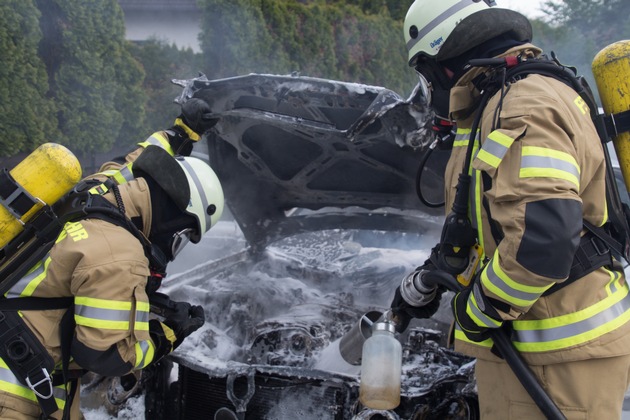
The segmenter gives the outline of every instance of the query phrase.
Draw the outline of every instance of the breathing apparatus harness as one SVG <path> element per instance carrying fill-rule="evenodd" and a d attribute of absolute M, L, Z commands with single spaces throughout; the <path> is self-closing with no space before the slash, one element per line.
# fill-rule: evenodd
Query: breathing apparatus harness
<path fill-rule="evenodd" d="M 551 294 L 600 267 L 612 264 L 612 255 L 619 261 L 623 259 L 630 263 L 630 210 L 620 197 L 606 144 L 612 136 L 630 130 L 630 111 L 607 116 L 597 113 L 597 106 L 590 88 L 582 76 L 576 76 L 576 69 L 561 65 L 552 52 L 552 60 L 546 57 L 532 58 L 511 57 L 470 60 L 463 70 L 468 70 L 475 67 L 486 67 L 496 71 L 481 75 L 472 81 L 481 93 L 477 107 L 478 111 L 473 121 L 463 169 L 459 176 L 455 197 L 451 213 L 446 217 L 440 241 L 438 255 L 438 264 L 439 268 L 458 277 L 458 281 L 466 286 L 472 278 L 460 278 L 460 273 L 471 271 L 473 248 L 477 246 L 477 233 L 471 224 L 467 214 L 471 179 L 469 174 L 475 140 L 483 112 L 488 102 L 500 90 L 501 97 L 493 120 L 497 122 L 503 99 L 510 88 L 510 84 L 531 74 L 537 74 L 554 78 L 566 84 L 576 91 L 589 107 L 590 114 L 602 143 L 606 164 L 606 198 L 609 215 L 609 223 L 604 227 L 597 227 L 583 219 L 583 225 L 586 231 L 576 252 L 569 277 L 566 281 L 556 284 L 546 291 L 544 295 Z M 494 239 L 498 243 L 502 237 L 492 220 L 486 205 Z"/>
<path fill-rule="evenodd" d="M 43 413 L 43 418 L 47 418 L 58 409 L 53 393 L 53 386 L 66 384 L 66 401 L 63 418 L 68 418 L 73 398 L 77 389 L 78 380 L 84 371 L 69 371 L 70 351 L 74 330 L 73 297 L 43 298 L 31 297 L 9 298 L 3 297 L 35 264 L 43 259 L 53 246 L 66 223 L 89 219 L 100 219 L 124 228 L 140 241 L 148 258 L 151 274 L 147 286 L 147 294 L 156 291 L 165 275 L 167 259 L 157 247 L 152 245 L 135 224 L 125 216 L 124 204 L 116 183 L 110 179 L 104 182 L 93 180 L 82 181 L 69 193 L 52 206 L 46 206 L 30 221 L 25 226 L 23 231 L 0 251 L 0 337 L 0 355 L 17 378 L 34 392 Z M 47 310 L 66 309 L 60 324 L 62 374 L 53 374 L 55 367 L 54 361 L 42 344 L 24 322 L 17 312 L 21 310 Z M 101 195 L 112 190 L 117 204 L 112 204 Z"/>

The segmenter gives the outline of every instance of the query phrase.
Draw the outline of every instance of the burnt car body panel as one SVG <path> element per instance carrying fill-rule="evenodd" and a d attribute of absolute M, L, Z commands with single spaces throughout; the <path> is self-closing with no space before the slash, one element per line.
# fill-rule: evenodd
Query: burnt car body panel
<path fill-rule="evenodd" d="M 219 121 L 207 134 L 208 158 L 224 187 L 227 205 L 250 243 L 261 248 L 276 239 L 323 226 L 355 227 L 371 227 L 380 222 L 363 213 L 337 212 L 329 221 L 306 218 L 292 219 L 284 213 L 293 208 L 317 210 L 325 207 L 340 208 L 358 207 L 364 209 L 391 208 L 388 220 L 381 222 L 384 229 L 397 223 L 391 219 L 401 218 L 406 227 L 416 219 L 402 214 L 399 210 L 419 210 L 437 215 L 442 211 L 424 207 L 417 198 L 415 186 L 419 160 L 431 141 L 431 116 L 416 90 L 407 101 L 386 88 L 306 77 L 250 74 L 246 76 L 210 81 L 203 77 L 179 82 L 185 86 L 180 101 L 193 97 L 206 101 Z M 433 162 L 425 168 L 427 179 L 441 180 L 447 155 L 436 153 Z M 443 184 L 438 181 L 424 185 L 427 195 L 442 196 Z"/>
<path fill-rule="evenodd" d="M 203 76 L 178 82 L 184 88 L 179 103 L 194 97 L 207 102 L 218 122 L 195 147 L 194 154 L 208 160 L 222 182 L 227 206 L 246 242 L 244 251 L 201 265 L 178 276 L 170 294 L 173 300 L 190 300 L 205 307 L 207 324 L 194 340 L 187 338 L 179 351 L 146 372 L 146 418 L 348 419 L 353 418 L 478 419 L 471 360 L 446 348 L 447 321 L 434 320 L 413 324 L 400 338 L 403 345 L 403 382 L 400 407 L 381 413 L 362 407 L 358 400 L 359 382 L 357 367 L 338 369 L 327 362 L 325 352 L 338 350 L 338 341 L 365 312 L 384 309 L 401 278 L 410 268 L 409 263 L 393 261 L 377 250 L 387 242 L 390 249 L 411 251 L 428 238 L 439 238 L 443 209 L 428 208 L 419 201 L 416 190 L 419 162 L 432 141 L 431 116 L 417 90 L 407 100 L 385 88 L 308 77 L 252 74 L 228 79 L 208 80 Z M 440 200 L 443 192 L 442 173 L 449 153 L 437 153 L 423 169 L 423 192 Z M 216 362 L 218 341 L 230 341 L 229 359 Z M 178 380 L 170 382 L 172 364 L 177 364 Z"/>

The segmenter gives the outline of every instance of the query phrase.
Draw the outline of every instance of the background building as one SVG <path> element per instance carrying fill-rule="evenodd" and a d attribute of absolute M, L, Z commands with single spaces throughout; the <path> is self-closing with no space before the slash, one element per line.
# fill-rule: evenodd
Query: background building
<path fill-rule="evenodd" d="M 190 48 L 196 52 L 200 52 L 199 42 L 197 37 L 200 31 L 200 10 L 197 6 L 195 0 L 118 0 L 125 16 L 126 38 L 131 41 L 140 42 L 150 39 L 157 39 L 171 44 L 175 44 L 180 48 Z"/>

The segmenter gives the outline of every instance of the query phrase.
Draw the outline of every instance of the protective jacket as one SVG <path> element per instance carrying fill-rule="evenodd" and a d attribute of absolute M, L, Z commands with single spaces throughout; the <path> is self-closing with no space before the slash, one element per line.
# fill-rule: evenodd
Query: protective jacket
<path fill-rule="evenodd" d="M 483 303 L 472 292 L 467 304 L 467 312 L 478 325 L 497 329 L 504 321 L 512 321 L 512 340 L 529 364 L 539 365 L 630 354 L 630 295 L 621 265 L 614 260 L 565 287 L 550 294 L 545 294 L 551 287 L 566 280 L 569 275 L 581 237 L 585 235 L 583 219 L 599 227 L 608 220 L 605 193 L 605 163 L 602 146 L 584 101 L 566 84 L 554 78 L 532 74 L 505 87 L 504 91 L 494 95 L 483 110 L 472 159 L 469 213 L 487 262 L 481 267 L 477 281 L 502 320 L 487 317 Z M 481 74 L 492 70 L 476 68 L 462 76 L 451 91 L 450 112 L 457 125 L 457 136 L 446 172 L 446 208 L 451 209 L 459 176 L 462 170 L 480 95 L 475 85 Z M 458 326 L 455 332 L 457 350 L 483 360 L 498 360 L 491 352 L 492 340 L 476 343 L 467 339 Z M 507 51 L 504 55 L 534 57 L 542 53 L 536 46 L 525 44 Z"/>
<path fill-rule="evenodd" d="M 127 228 L 103 220 L 86 219 L 66 224 L 49 254 L 7 292 L 7 298 L 34 297 L 72 297 L 74 304 L 70 309 L 74 311 L 75 333 L 71 346 L 72 368 L 87 370 L 106 376 L 119 376 L 146 366 L 154 360 L 155 346 L 149 333 L 149 302 L 145 289 L 150 270 L 143 246 Z M 48 310 L 44 311 L 21 311 L 25 322 L 61 369 L 60 322 L 65 310 Z M 31 417 L 37 417 L 40 412 L 35 396 L 29 388 L 21 384 L 0 358 L 0 407 L 7 407 Z M 127 217 L 136 221 L 143 234 L 148 236 L 152 218 L 149 189 L 144 179 L 139 178 L 118 186 Z M 66 398 L 64 386 L 60 385 L 53 390 L 59 410 L 64 408 Z M 95 188 L 93 192 L 102 195 L 112 203 L 116 202 L 112 192 L 104 188 Z M 54 417 L 60 417 L 60 410 Z"/>

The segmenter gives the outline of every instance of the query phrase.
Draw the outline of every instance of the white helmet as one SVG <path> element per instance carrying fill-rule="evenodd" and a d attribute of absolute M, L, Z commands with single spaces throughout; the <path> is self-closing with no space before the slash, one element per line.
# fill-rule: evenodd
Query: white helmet
<path fill-rule="evenodd" d="M 455 57 L 503 33 L 513 32 L 518 40 L 525 42 L 530 41 L 532 37 L 532 29 L 529 20 L 521 14 L 511 10 L 494 7 L 495 2 L 490 0 L 417 0 L 409 8 L 404 23 L 404 35 L 408 52 L 409 66 L 415 66 L 417 60 L 420 55 L 440 61 Z M 475 18 L 468 18 L 475 13 Z"/>
<path fill-rule="evenodd" d="M 198 243 L 205 232 L 215 225 L 222 215 L 224 204 L 224 194 L 218 177 L 208 164 L 202 160 L 194 157 L 172 156 L 159 146 L 149 145 L 143 151 L 133 163 L 133 170 L 141 170 L 151 177 L 167 194 L 181 211 L 192 216 L 196 222 L 196 228 L 188 235 L 193 243 Z"/>
<path fill-rule="evenodd" d="M 197 231 L 191 235 L 191 240 L 194 243 L 198 243 L 202 235 L 218 222 L 222 214 L 224 206 L 224 197 L 222 188 L 218 177 L 208 164 L 200 159 L 192 157 L 181 157 L 176 157 L 177 162 L 181 167 L 185 173 L 190 190 L 190 198 L 185 210 L 185 213 L 189 214 L 195 218 L 197 223 Z"/>

